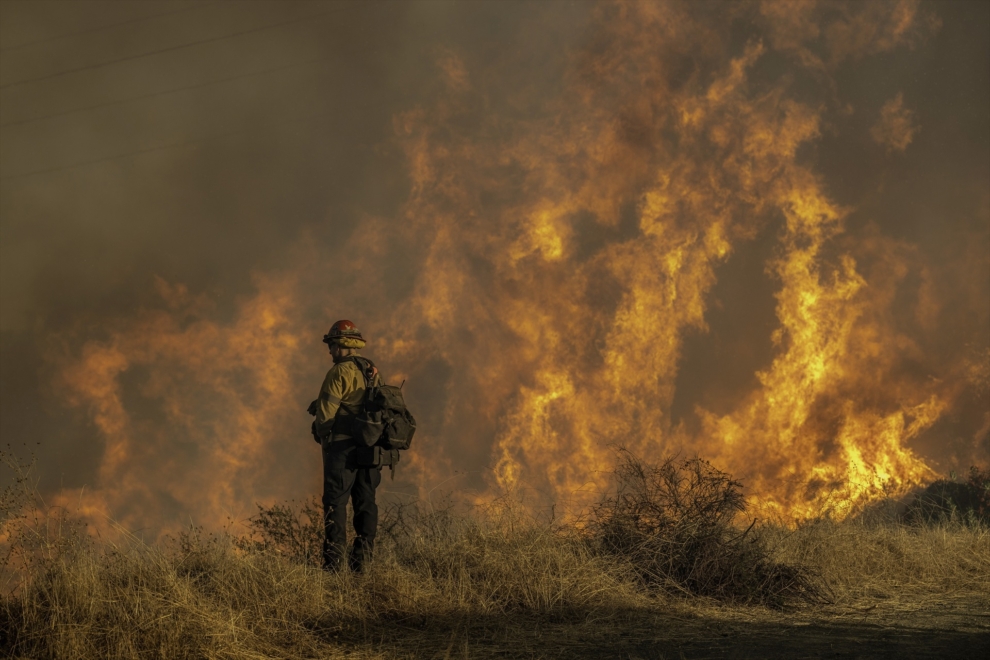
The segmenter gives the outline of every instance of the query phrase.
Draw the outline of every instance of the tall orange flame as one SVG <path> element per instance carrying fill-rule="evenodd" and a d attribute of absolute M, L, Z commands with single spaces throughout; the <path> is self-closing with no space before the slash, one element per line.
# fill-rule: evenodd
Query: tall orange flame
<path fill-rule="evenodd" d="M 352 317 L 372 338 L 371 351 L 394 381 L 409 377 L 409 400 L 420 408 L 423 425 L 406 474 L 426 490 L 460 469 L 474 488 L 531 489 L 552 501 L 581 506 L 603 485 L 617 444 L 649 459 L 678 450 L 707 457 L 745 480 L 755 497 L 785 516 L 804 517 L 839 503 L 848 511 L 877 495 L 916 485 L 934 474 L 906 444 L 948 410 L 956 385 L 899 376 L 898 363 L 916 348 L 890 317 L 891 284 L 868 279 L 856 251 L 840 241 L 848 211 L 829 198 L 823 181 L 800 152 L 820 137 L 824 116 L 835 103 L 829 71 L 841 61 L 919 42 L 931 24 L 912 3 L 846 5 L 829 15 L 816 2 L 726 6 L 725 16 L 713 16 L 703 4 L 619 3 L 600 6 L 587 39 L 570 55 L 562 77 L 493 98 L 481 82 L 497 80 L 498 66 L 480 71 L 454 52 L 443 52 L 438 68 L 447 85 L 431 108 L 414 108 L 395 117 L 395 130 L 409 162 L 410 196 L 400 219 L 367 218 L 330 266 L 310 250 L 298 270 L 259 278 L 258 291 L 229 325 L 211 320 L 188 302 L 123 323 L 105 343 L 89 342 L 61 376 L 75 402 L 86 405 L 106 442 L 100 494 L 137 516 L 153 516 L 164 504 L 204 516 L 242 508 L 253 499 L 300 494 L 288 476 L 313 471 L 307 485 L 319 480 L 300 414 L 325 365 L 307 364 L 323 326 L 340 316 Z M 757 374 L 758 386 L 726 414 L 699 409 L 700 432 L 674 422 L 670 414 L 686 332 L 707 330 L 706 312 L 719 270 L 743 243 L 777 230 L 779 246 L 765 270 L 777 285 L 775 358 Z M 161 405 L 158 419 L 131 415 L 122 378 L 137 366 L 149 370 L 139 395 Z M 898 273 L 911 268 L 894 243 L 880 238 L 860 247 Z M 395 254 L 415 255 L 415 275 L 398 290 L 383 268 Z M 741 15 L 756 21 L 764 33 L 733 41 L 732 22 Z M 808 95 L 790 81 L 805 74 L 820 93 Z M 188 295 L 166 287 L 166 298 Z M 782 61 L 790 73 L 773 76 Z M 326 317 L 310 321 L 319 306 Z"/>

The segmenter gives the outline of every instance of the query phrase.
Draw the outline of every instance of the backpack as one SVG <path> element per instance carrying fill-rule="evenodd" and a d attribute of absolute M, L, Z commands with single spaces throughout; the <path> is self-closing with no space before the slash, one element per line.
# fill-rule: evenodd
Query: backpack
<path fill-rule="evenodd" d="M 363 463 L 373 466 L 391 465 L 394 478 L 394 468 L 399 459 L 398 451 L 408 449 L 416 429 L 415 419 L 405 405 L 401 387 L 377 383 L 377 368 L 369 359 L 357 356 L 350 356 L 344 360 L 352 361 L 359 367 L 365 380 L 366 396 L 361 409 L 351 422 L 352 435 L 358 442 L 358 449 L 363 445 L 373 451 L 360 452 Z"/>

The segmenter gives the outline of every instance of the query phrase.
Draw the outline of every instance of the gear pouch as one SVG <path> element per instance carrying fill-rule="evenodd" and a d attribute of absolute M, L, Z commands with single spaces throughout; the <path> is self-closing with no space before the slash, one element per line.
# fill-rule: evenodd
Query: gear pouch
<path fill-rule="evenodd" d="M 399 460 L 399 454 L 397 450 L 391 450 L 378 446 L 373 446 L 369 447 L 359 445 L 355 447 L 353 455 L 356 465 L 360 467 L 373 467 L 394 466 Z"/>

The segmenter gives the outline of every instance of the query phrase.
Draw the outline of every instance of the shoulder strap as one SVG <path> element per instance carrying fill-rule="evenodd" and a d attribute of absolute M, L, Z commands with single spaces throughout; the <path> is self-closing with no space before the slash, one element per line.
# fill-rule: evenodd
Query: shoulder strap
<path fill-rule="evenodd" d="M 361 356 L 349 356 L 340 361 L 343 362 L 352 362 L 357 365 L 364 378 L 366 389 L 373 388 L 377 374 L 377 369 L 372 361 Z"/>

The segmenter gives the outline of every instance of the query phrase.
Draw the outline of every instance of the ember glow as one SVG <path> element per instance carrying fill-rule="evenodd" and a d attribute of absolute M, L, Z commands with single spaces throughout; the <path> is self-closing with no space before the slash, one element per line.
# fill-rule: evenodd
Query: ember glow
<path fill-rule="evenodd" d="M 973 254 L 948 266 L 838 197 L 818 149 L 848 129 L 884 163 L 910 157 L 928 122 L 901 92 L 855 108 L 836 79 L 851 66 L 923 51 L 940 35 L 939 8 L 907 1 L 845 4 L 810 2 L 719 3 L 609 2 L 594 6 L 553 64 L 527 78 L 526 48 L 494 58 L 451 48 L 437 50 L 430 94 L 394 111 L 390 143 L 400 147 L 409 195 L 394 216 L 366 212 L 330 255 L 310 233 L 294 241 L 288 266 L 255 271 L 253 292 L 225 319 L 196 288 L 156 280 L 162 303 L 102 320 L 99 338 L 64 330 L 47 350 L 57 392 L 87 417 L 105 444 L 96 481 L 86 490 L 63 489 L 59 498 L 133 525 L 145 520 L 166 527 L 187 516 L 213 523 L 249 514 L 252 502 L 302 497 L 318 489 L 318 459 L 304 411 L 327 365 L 319 339 L 336 317 L 353 318 L 371 339 L 368 352 L 392 382 L 404 381 L 422 427 L 399 472 L 420 498 L 443 486 L 481 500 L 506 491 L 577 514 L 605 486 L 618 446 L 651 460 L 673 453 L 706 458 L 744 482 L 753 501 L 787 520 L 831 510 L 844 515 L 881 496 L 902 494 L 939 473 L 915 442 L 986 395 L 988 291 L 987 206 L 983 208 Z M 717 405 L 701 398 L 686 408 L 676 401 L 687 377 L 716 382 L 721 373 L 694 373 L 685 342 L 730 336 L 748 317 L 712 320 L 732 261 L 750 259 L 761 254 L 757 272 L 774 313 L 759 321 L 767 354 L 753 362 L 752 377 Z M 984 460 L 990 415 L 970 414 L 958 461 Z M 945 341 L 946 327 L 961 318 L 943 291 L 966 282 L 971 330 L 962 341 Z"/>

